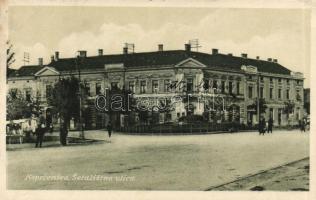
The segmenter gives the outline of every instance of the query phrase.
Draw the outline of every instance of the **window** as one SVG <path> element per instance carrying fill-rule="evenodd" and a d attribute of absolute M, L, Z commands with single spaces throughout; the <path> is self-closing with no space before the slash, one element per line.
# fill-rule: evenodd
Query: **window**
<path fill-rule="evenodd" d="M 134 81 L 129 81 L 129 90 L 134 93 L 135 91 L 135 85 Z"/>
<path fill-rule="evenodd" d="M 205 91 L 209 90 L 209 80 L 208 79 L 204 79 L 203 82 L 203 88 Z"/>
<path fill-rule="evenodd" d="M 270 77 L 270 84 L 273 84 L 273 79 L 274 78 Z"/>
<path fill-rule="evenodd" d="M 253 98 L 253 87 L 252 86 L 248 86 L 248 98 Z"/>
<path fill-rule="evenodd" d="M 214 80 L 213 83 L 213 88 L 216 89 L 218 88 L 218 85 L 217 80 Z"/>
<path fill-rule="evenodd" d="M 171 88 L 170 87 L 170 80 L 164 80 L 164 92 L 170 92 Z"/>
<path fill-rule="evenodd" d="M 290 80 L 288 79 L 286 79 L 286 83 L 289 84 L 290 82 Z"/>
<path fill-rule="evenodd" d="M 233 84 L 230 80 L 229 85 L 229 94 L 232 94 L 233 92 Z"/>
<path fill-rule="evenodd" d="M 111 89 L 114 90 L 118 89 L 118 82 L 111 82 Z"/>
<path fill-rule="evenodd" d="M 282 89 L 278 89 L 278 99 L 281 99 L 282 97 L 281 92 L 282 94 Z"/>
<path fill-rule="evenodd" d="M 273 108 L 270 108 L 269 111 L 269 117 L 273 119 L 274 121 L 274 115 Z"/>
<path fill-rule="evenodd" d="M 152 92 L 154 93 L 158 93 L 159 88 L 158 81 L 159 80 L 153 80 L 152 83 Z"/>
<path fill-rule="evenodd" d="M 286 98 L 289 99 L 289 89 L 287 89 L 286 92 Z"/>
<path fill-rule="evenodd" d="M 252 79 L 252 76 L 250 75 L 249 74 L 248 79 Z"/>
<path fill-rule="evenodd" d="M 224 93 L 225 91 L 225 81 L 222 81 L 221 84 L 221 92 Z"/>
<path fill-rule="evenodd" d="M 13 99 L 17 98 L 17 92 L 18 92 L 17 88 L 14 88 L 10 89 L 10 94 Z"/>
<path fill-rule="evenodd" d="M 142 80 L 140 83 L 140 92 L 141 94 L 146 93 L 146 80 Z"/>
<path fill-rule="evenodd" d="M 50 85 L 46 85 L 46 98 L 50 98 L 52 94 L 52 86 Z"/>
<path fill-rule="evenodd" d="M 193 90 L 193 79 L 189 78 L 188 80 L 187 78 L 187 92 L 192 92 Z"/>
<path fill-rule="evenodd" d="M 96 95 L 100 95 L 101 93 L 101 84 L 102 83 L 98 82 L 96 84 Z"/>
<path fill-rule="evenodd" d="M 237 82 L 236 88 L 238 96 L 240 93 L 240 82 Z"/>
<path fill-rule="evenodd" d="M 296 98 L 299 102 L 301 99 L 300 90 L 296 90 Z"/>
<path fill-rule="evenodd" d="M 270 99 L 273 99 L 273 88 L 270 88 Z"/>
<path fill-rule="evenodd" d="M 282 79 L 280 77 L 278 80 L 279 83 L 282 83 Z"/>
<path fill-rule="evenodd" d="M 260 82 L 264 82 L 264 77 L 260 77 Z"/>
<path fill-rule="evenodd" d="M 30 102 L 31 100 L 31 90 L 32 92 L 31 88 L 27 88 L 29 89 L 26 89 L 25 93 L 25 97 L 26 101 Z"/>
<path fill-rule="evenodd" d="M 262 87 L 260 87 L 260 92 L 259 96 L 260 94 L 259 98 L 263 98 L 263 92 L 264 88 Z"/>
<path fill-rule="evenodd" d="M 86 83 L 85 86 L 85 91 L 87 95 L 87 96 L 91 96 L 90 85 L 91 84 Z"/>

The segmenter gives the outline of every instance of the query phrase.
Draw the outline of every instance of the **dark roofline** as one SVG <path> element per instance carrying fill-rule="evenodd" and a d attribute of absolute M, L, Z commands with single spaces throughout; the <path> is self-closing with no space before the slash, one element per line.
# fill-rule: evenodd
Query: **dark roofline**
<path fill-rule="evenodd" d="M 99 69 L 103 68 L 105 64 L 123 63 L 127 67 L 145 66 L 150 67 L 162 65 L 174 65 L 186 59 L 191 58 L 195 59 L 198 61 L 211 68 L 215 67 L 217 71 L 221 69 L 226 70 L 241 71 L 240 66 L 243 65 L 252 65 L 258 68 L 258 72 L 277 74 L 290 75 L 291 71 L 278 63 L 269 61 L 230 55 L 220 53 L 214 54 L 193 51 L 179 50 L 168 50 L 162 51 L 139 52 L 127 54 L 110 54 L 90 56 L 80 58 L 83 63 L 81 70 L 90 69 Z M 68 58 L 61 58 L 52 61 L 47 65 L 40 66 L 38 65 L 34 65 L 22 66 L 17 72 L 23 71 L 33 73 L 47 66 L 55 67 L 59 71 L 72 71 L 76 70 L 76 57 L 70 57 Z"/>

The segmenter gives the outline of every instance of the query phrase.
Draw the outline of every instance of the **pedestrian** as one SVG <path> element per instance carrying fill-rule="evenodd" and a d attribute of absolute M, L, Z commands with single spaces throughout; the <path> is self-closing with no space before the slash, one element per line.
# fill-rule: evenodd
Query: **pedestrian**
<path fill-rule="evenodd" d="M 304 133 L 306 129 L 306 127 L 305 129 L 306 125 L 306 121 L 307 120 L 303 119 L 301 125 L 301 129 Z"/>
<path fill-rule="evenodd" d="M 107 127 L 108 134 L 109 138 L 111 138 L 112 128 L 111 120 L 110 122 L 109 120 Z"/>
<path fill-rule="evenodd" d="M 38 125 L 38 128 L 36 132 L 37 136 L 36 140 L 36 144 L 35 146 L 37 149 L 38 145 L 41 149 L 42 145 L 42 144 L 45 132 L 46 132 L 46 121 L 44 116 L 41 112 Z"/>
<path fill-rule="evenodd" d="M 28 119 L 22 123 L 22 127 L 23 133 L 25 136 L 25 141 L 28 142 L 30 141 L 31 132 L 31 128 L 30 123 L 31 125 L 31 119 Z"/>
<path fill-rule="evenodd" d="M 24 136 L 22 127 L 22 123 L 21 121 L 18 125 L 17 123 L 17 132 L 16 132 L 19 138 L 20 145 L 21 144 L 23 143 L 23 138 Z"/>
<path fill-rule="evenodd" d="M 36 120 L 35 114 L 32 114 L 32 116 L 30 120 L 30 125 L 31 131 L 34 137 L 35 134 L 36 136 L 36 132 L 38 128 L 37 118 Z"/>
<path fill-rule="evenodd" d="M 265 118 L 262 116 L 261 115 L 258 127 L 259 129 L 259 135 L 262 135 L 260 134 L 264 135 L 265 131 L 265 123 L 266 125 Z"/>
<path fill-rule="evenodd" d="M 268 121 L 268 128 L 267 132 L 270 133 L 268 132 L 272 133 L 273 125 L 273 120 L 271 116 Z"/>

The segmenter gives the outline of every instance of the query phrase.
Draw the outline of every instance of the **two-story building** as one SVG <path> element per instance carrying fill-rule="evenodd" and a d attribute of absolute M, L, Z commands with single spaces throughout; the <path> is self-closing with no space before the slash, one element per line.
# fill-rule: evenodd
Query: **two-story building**
<path fill-rule="evenodd" d="M 149 118 L 151 123 L 176 122 L 181 116 L 196 115 L 206 116 L 210 122 L 237 121 L 244 124 L 249 123 L 254 124 L 258 122 L 258 110 L 256 106 L 260 98 L 265 99 L 267 109 L 261 113 L 266 119 L 272 117 L 276 126 L 295 124 L 303 117 L 303 75 L 298 72 L 293 72 L 283 66 L 275 59 L 262 60 L 258 57 L 254 59 L 248 58 L 246 53 L 239 56 L 219 53 L 218 49 L 213 49 L 211 53 L 204 53 L 192 51 L 190 45 L 186 44 L 184 50 L 164 50 L 160 44 L 158 50 L 153 52 L 131 53 L 124 47 L 122 54 L 104 55 L 103 50 L 99 48 L 97 56 L 87 56 L 87 51 L 79 51 L 79 58 L 60 58 L 57 51 L 49 64 L 43 66 L 42 59 L 38 66 L 24 66 L 10 74 L 7 81 L 9 90 L 20 90 L 26 98 L 40 98 L 43 108 L 49 108 L 46 98 L 54 84 L 60 76 L 68 77 L 72 75 L 77 76 L 80 70 L 81 80 L 87 85 L 89 98 L 93 99 L 100 94 L 105 94 L 106 89 L 126 87 L 124 88 L 133 92 L 138 104 L 143 104 L 148 107 Z M 90 104 L 87 124 L 94 128 L 103 127 L 106 120 L 105 114 L 99 112 Z M 295 105 L 292 113 L 284 113 L 286 102 L 291 102 Z M 172 106 L 168 111 L 161 112 L 153 108 L 168 104 Z"/>

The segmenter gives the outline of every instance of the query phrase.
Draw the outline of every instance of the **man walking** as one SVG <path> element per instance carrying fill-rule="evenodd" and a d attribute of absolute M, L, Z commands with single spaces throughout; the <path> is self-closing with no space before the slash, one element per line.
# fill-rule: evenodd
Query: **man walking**
<path fill-rule="evenodd" d="M 261 115 L 260 120 L 258 126 L 259 131 L 259 135 L 262 135 L 260 134 L 264 135 L 265 131 L 266 122 L 264 117 L 262 116 Z"/>
<path fill-rule="evenodd" d="M 268 128 L 267 132 L 269 133 L 270 131 L 272 134 L 273 123 L 273 119 L 270 117 L 268 121 Z"/>
<path fill-rule="evenodd" d="M 37 149 L 38 145 L 41 149 L 42 145 L 42 144 L 44 136 L 46 129 L 46 124 L 44 115 L 41 112 L 38 125 L 38 128 L 36 132 L 37 132 L 36 144 L 35 146 Z"/>
<path fill-rule="evenodd" d="M 107 127 L 108 135 L 110 139 L 111 137 L 112 128 L 111 121 L 109 121 Z"/>

